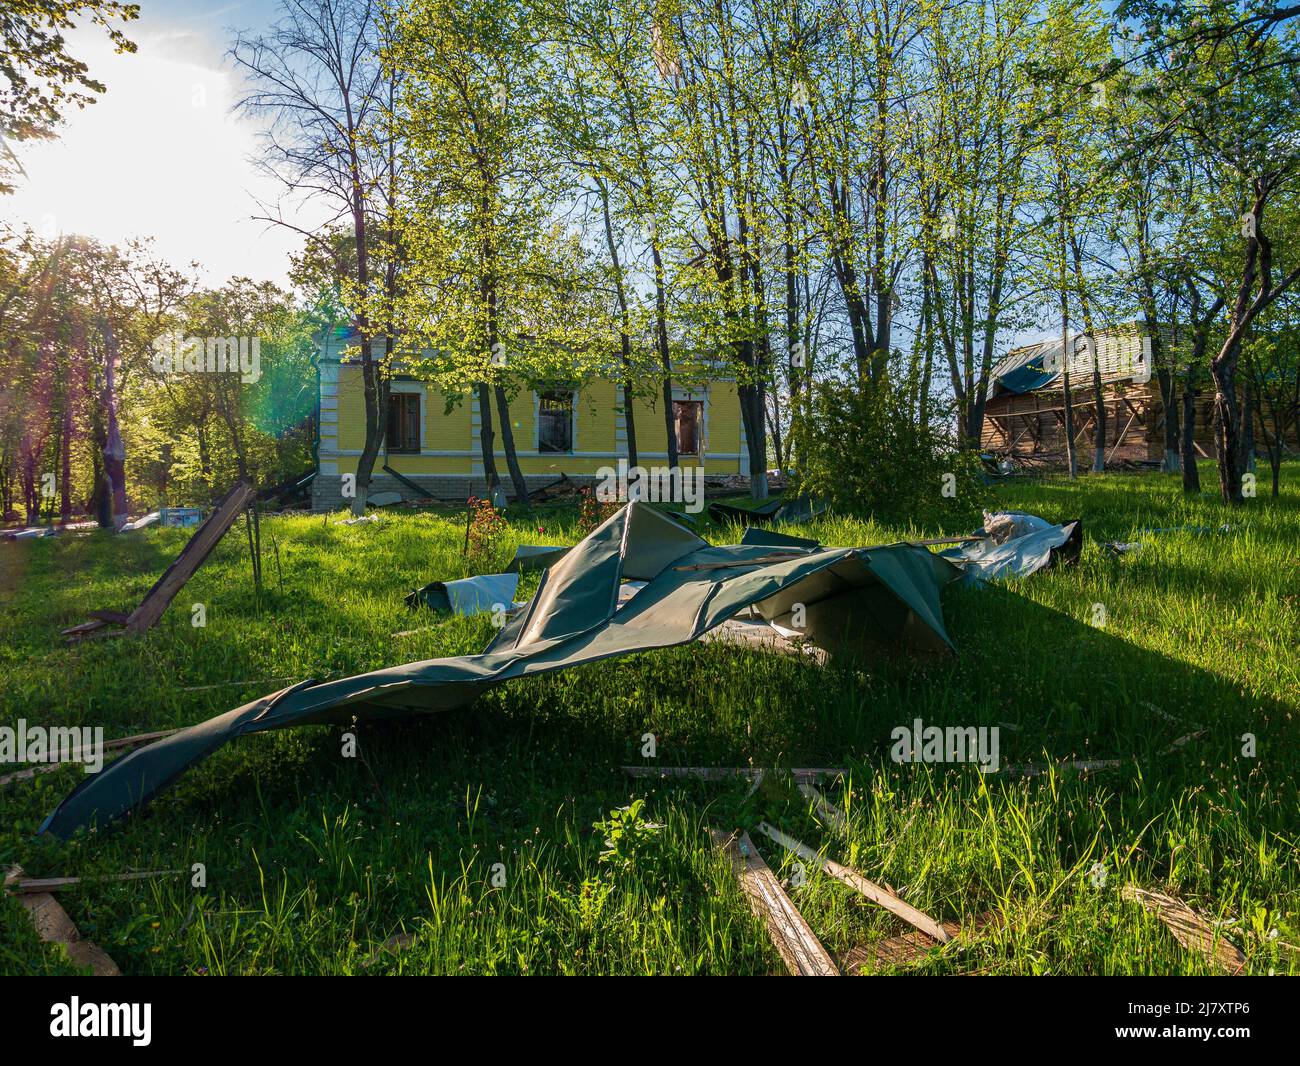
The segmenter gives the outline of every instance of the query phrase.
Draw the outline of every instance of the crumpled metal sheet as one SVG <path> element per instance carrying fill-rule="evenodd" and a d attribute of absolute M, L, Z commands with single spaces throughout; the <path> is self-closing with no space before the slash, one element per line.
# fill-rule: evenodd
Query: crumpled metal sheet
<path fill-rule="evenodd" d="M 1078 559 L 1082 542 L 1082 523 L 1077 520 L 1056 526 L 1039 517 L 1019 511 L 985 513 L 985 526 L 974 535 L 985 535 L 982 540 L 943 551 L 939 555 L 964 569 L 969 580 L 984 581 L 1027 576 L 1052 565 L 1073 563 Z"/>
<path fill-rule="evenodd" d="M 797 604 L 806 620 L 803 632 L 820 644 L 854 639 L 932 649 L 953 649 L 943 623 L 939 591 L 961 571 L 919 545 L 902 544 L 864 549 L 746 544 L 714 547 L 644 503 L 632 502 L 607 520 L 547 571 L 531 603 L 511 617 L 482 654 L 416 662 L 328 682 L 308 681 L 259 699 L 130 753 L 81 783 L 46 820 L 40 830 L 63 838 L 82 827 L 110 822 L 144 805 L 185 771 L 224 744 L 250 733 L 309 724 L 339 724 L 462 707 L 491 687 L 512 680 L 645 650 L 686 644 L 743 611 L 787 625 Z M 623 581 L 647 583 L 620 604 Z"/>
<path fill-rule="evenodd" d="M 513 600 L 519 581 L 519 573 L 482 575 L 446 582 L 432 582 L 408 594 L 405 601 L 408 607 L 424 606 L 435 610 L 449 611 L 463 616 L 494 611 L 501 605 L 508 610 L 514 606 Z"/>

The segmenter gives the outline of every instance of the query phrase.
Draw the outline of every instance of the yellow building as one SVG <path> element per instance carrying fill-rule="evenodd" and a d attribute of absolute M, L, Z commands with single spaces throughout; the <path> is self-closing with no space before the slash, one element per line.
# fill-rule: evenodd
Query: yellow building
<path fill-rule="evenodd" d="M 486 492 L 480 444 L 477 388 L 450 400 L 437 386 L 404 373 L 399 362 L 390 380 L 385 442 L 373 470 L 370 493 L 394 491 L 411 500 L 420 496 L 413 485 L 440 499 L 459 500 Z M 530 491 L 555 482 L 562 474 L 579 483 L 594 483 L 602 470 L 627 457 L 626 426 L 619 385 L 599 378 L 577 387 L 560 383 L 545 389 L 515 392 L 509 406 L 517 457 Z M 343 507 L 345 475 L 354 474 L 365 440 L 365 411 L 362 373 L 351 332 L 341 327 L 316 336 L 319 383 L 318 473 L 312 485 L 315 510 Z M 703 467 L 707 479 L 750 472 L 735 381 L 718 377 L 703 385 L 674 387 L 673 408 L 682 467 Z M 633 406 L 639 463 L 643 468 L 667 465 L 667 445 L 662 398 L 638 398 Z M 495 402 L 492 411 L 498 475 L 507 493 L 512 492 Z"/>

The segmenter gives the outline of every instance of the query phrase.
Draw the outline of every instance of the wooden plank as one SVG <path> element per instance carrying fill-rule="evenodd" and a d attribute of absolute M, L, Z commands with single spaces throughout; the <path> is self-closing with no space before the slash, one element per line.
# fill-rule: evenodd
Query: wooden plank
<path fill-rule="evenodd" d="M 1106 458 L 1106 462 L 1111 461 L 1124 440 L 1130 427 L 1131 427 L 1136 416 L 1135 410 L 1118 436 L 1114 445 L 1108 457 Z"/>
<path fill-rule="evenodd" d="M 89 967 L 93 976 L 121 976 L 121 971 L 111 957 L 94 943 L 83 939 L 75 924 L 51 893 L 23 893 L 19 899 L 42 942 L 63 944 L 71 962 L 78 967 Z M 22 869 L 14 865 L 6 871 L 4 882 L 6 887 L 22 878 Z"/>
<path fill-rule="evenodd" d="M 845 972 L 854 975 L 864 971 L 871 973 L 883 968 L 896 968 L 913 964 L 941 947 L 936 941 L 919 931 L 910 929 L 898 935 L 867 945 L 853 947 L 840 958 Z M 968 943 L 983 929 L 1000 923 L 1000 917 L 992 912 L 984 912 L 963 926 L 954 921 L 945 922 L 941 925 L 952 941 Z"/>
<path fill-rule="evenodd" d="M 1073 770 L 1083 773 L 1116 768 L 1122 766 L 1125 760 L 1114 759 L 1088 760 L 1074 759 L 1045 765 L 1033 763 L 1020 765 L 1004 765 L 1000 771 L 1012 776 L 1034 777 L 1042 775 L 1054 769 L 1058 771 Z"/>
<path fill-rule="evenodd" d="M 737 767 L 680 767 L 622 766 L 621 771 L 631 777 L 651 777 L 663 779 L 676 778 L 691 778 L 709 781 L 715 781 L 739 778 L 753 780 L 769 773 L 776 775 L 787 773 L 798 782 L 809 781 L 813 782 L 845 776 L 848 771 L 842 768 L 797 768 L 786 770 Z"/>
<path fill-rule="evenodd" d="M 164 876 L 178 876 L 184 871 L 178 870 L 153 870 L 86 878 L 79 877 L 41 878 L 6 880 L 6 889 L 11 892 L 22 894 L 54 892 L 88 883 L 122 882 Z"/>
<path fill-rule="evenodd" d="M 893 893 L 869 880 L 857 870 L 837 863 L 820 855 L 812 849 L 763 821 L 757 829 L 780 845 L 838 880 L 848 885 L 873 902 L 883 907 L 940 943 L 947 943 L 951 938 L 937 921 L 905 902 Z"/>
<path fill-rule="evenodd" d="M 236 483 L 218 504 L 215 510 L 196 529 L 181 551 L 130 614 L 124 617 L 121 612 L 102 610 L 92 612 L 92 621 L 64 629 L 61 634 L 71 641 L 80 639 L 118 636 L 124 632 L 137 633 L 145 631 L 157 622 L 174 598 L 202 564 L 238 516 L 256 501 L 256 491 L 250 483 L 240 481 Z M 126 629 L 109 629 L 109 623 L 121 623 Z"/>
<path fill-rule="evenodd" d="M 39 774 L 51 772 L 60 768 L 80 762 L 81 748 L 73 750 L 68 760 L 34 766 L 0 777 L 0 789 L 13 783 L 32 779 Z M 103 748 L 105 751 L 137 746 L 161 739 L 178 731 L 172 729 L 136 735 L 104 742 Z"/>
<path fill-rule="evenodd" d="M 146 630 L 156 623 L 174 598 L 202 564 L 240 514 L 253 504 L 257 493 L 251 484 L 242 481 L 236 483 L 219 503 L 214 511 L 197 529 L 173 562 L 159 578 L 130 616 L 126 624 L 127 629 L 137 633 Z"/>
<path fill-rule="evenodd" d="M 782 888 L 778 880 L 755 849 L 747 833 L 734 834 L 712 829 L 711 835 L 715 845 L 727 855 L 741 883 L 753 911 L 764 923 L 771 939 L 792 976 L 840 976 L 839 972 L 831 958 Z"/>
<path fill-rule="evenodd" d="M 799 791 L 812 802 L 819 816 L 837 833 L 841 835 L 847 834 L 849 826 L 847 817 L 842 810 L 832 804 L 813 784 L 804 782 L 798 785 Z"/>
<path fill-rule="evenodd" d="M 1139 904 L 1162 921 L 1181 945 L 1188 951 L 1202 955 L 1232 975 L 1240 975 L 1246 963 L 1244 954 L 1183 901 L 1164 894 L 1126 885 L 1122 892 L 1122 899 Z"/>

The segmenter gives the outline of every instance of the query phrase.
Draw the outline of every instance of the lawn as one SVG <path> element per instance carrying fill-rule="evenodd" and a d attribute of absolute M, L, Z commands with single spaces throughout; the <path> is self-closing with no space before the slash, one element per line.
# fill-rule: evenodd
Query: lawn
<path fill-rule="evenodd" d="M 19 862 L 31 877 L 182 869 L 183 876 L 79 886 L 60 895 L 76 924 L 128 973 L 780 973 L 783 967 L 706 832 L 769 822 L 891 888 L 929 914 L 972 931 L 898 972 L 1010 974 L 1195 974 L 1212 968 L 1121 892 L 1129 884 L 1173 893 L 1225 928 L 1257 974 L 1300 969 L 1300 807 L 1295 770 L 1300 764 L 1300 466 L 1288 465 L 1279 502 L 1263 496 L 1232 512 L 1206 496 L 1187 502 L 1174 477 L 1125 474 L 1008 483 L 991 489 L 988 503 L 1085 523 L 1080 565 L 1000 587 L 946 589 L 945 616 L 959 656 L 838 659 L 825 665 L 712 643 L 654 652 L 500 686 L 465 710 L 360 728 L 360 758 L 344 758 L 339 730 L 320 726 L 250 737 L 220 751 L 130 820 L 62 843 L 33 833 L 82 771 L 67 767 L 0 792 L 0 863 Z M 480 650 L 492 636 L 490 617 L 450 618 L 406 609 L 403 594 L 426 581 L 467 575 L 460 511 L 386 513 L 380 522 L 343 526 L 335 516 L 270 517 L 262 522 L 265 591 L 257 603 L 241 526 L 230 534 L 146 637 L 64 645 L 58 632 L 98 609 L 130 609 L 187 538 L 177 529 L 0 542 L 0 723 L 103 725 L 107 738 L 195 723 L 289 683 Z M 774 844 L 754 836 L 826 948 L 846 966 L 901 930 L 895 918 L 824 875 L 800 872 Z M 894 764 L 890 731 L 919 717 L 927 724 L 998 727 L 1003 766 L 1078 758 L 1124 761 L 1095 773 L 982 774 L 972 765 Z M 658 765 L 846 766 L 850 780 L 827 791 L 848 816 L 843 831 L 822 825 L 789 782 L 678 784 L 629 779 L 617 767 L 640 762 L 643 734 L 656 734 Z M 17 901 L 0 898 L 0 972 L 71 972 L 58 950 L 40 946 Z M 845 546 L 964 531 L 962 521 L 903 530 L 829 516 L 789 531 Z M 577 511 L 558 507 L 512 517 L 499 562 L 519 543 L 573 543 Z M 645 801 L 608 850 L 610 811 Z M 1115 557 L 1100 542 L 1142 540 L 1142 550 Z M 1144 527 L 1223 526 L 1228 531 L 1140 533 Z M 205 604 L 207 626 L 191 626 L 191 604 Z M 736 530 L 708 528 L 709 540 L 734 541 Z M 191 887 L 193 864 L 203 864 L 207 887 Z"/>

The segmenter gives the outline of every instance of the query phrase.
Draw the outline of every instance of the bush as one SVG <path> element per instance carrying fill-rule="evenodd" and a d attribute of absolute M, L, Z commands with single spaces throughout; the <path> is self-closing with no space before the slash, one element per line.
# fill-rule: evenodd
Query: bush
<path fill-rule="evenodd" d="M 497 573 L 497 565 L 503 553 L 504 537 L 508 529 L 507 521 L 495 508 L 490 499 L 472 497 L 468 500 L 469 522 L 467 533 L 466 552 L 470 565 L 481 573 Z"/>
<path fill-rule="evenodd" d="M 579 531 L 584 537 L 621 509 L 623 504 L 616 501 L 602 502 L 597 498 L 593 489 L 587 486 L 580 491 L 580 507 L 578 521 Z"/>
<path fill-rule="evenodd" d="M 888 386 L 865 389 L 855 384 L 829 382 L 819 384 L 814 396 L 812 415 L 805 423 L 802 439 L 803 465 L 798 477 L 799 490 L 825 500 L 838 513 L 871 516 L 890 525 L 909 522 L 919 526 L 956 525 L 979 520 L 984 494 L 977 456 L 961 452 L 932 425 L 919 424 L 897 392 Z"/>

